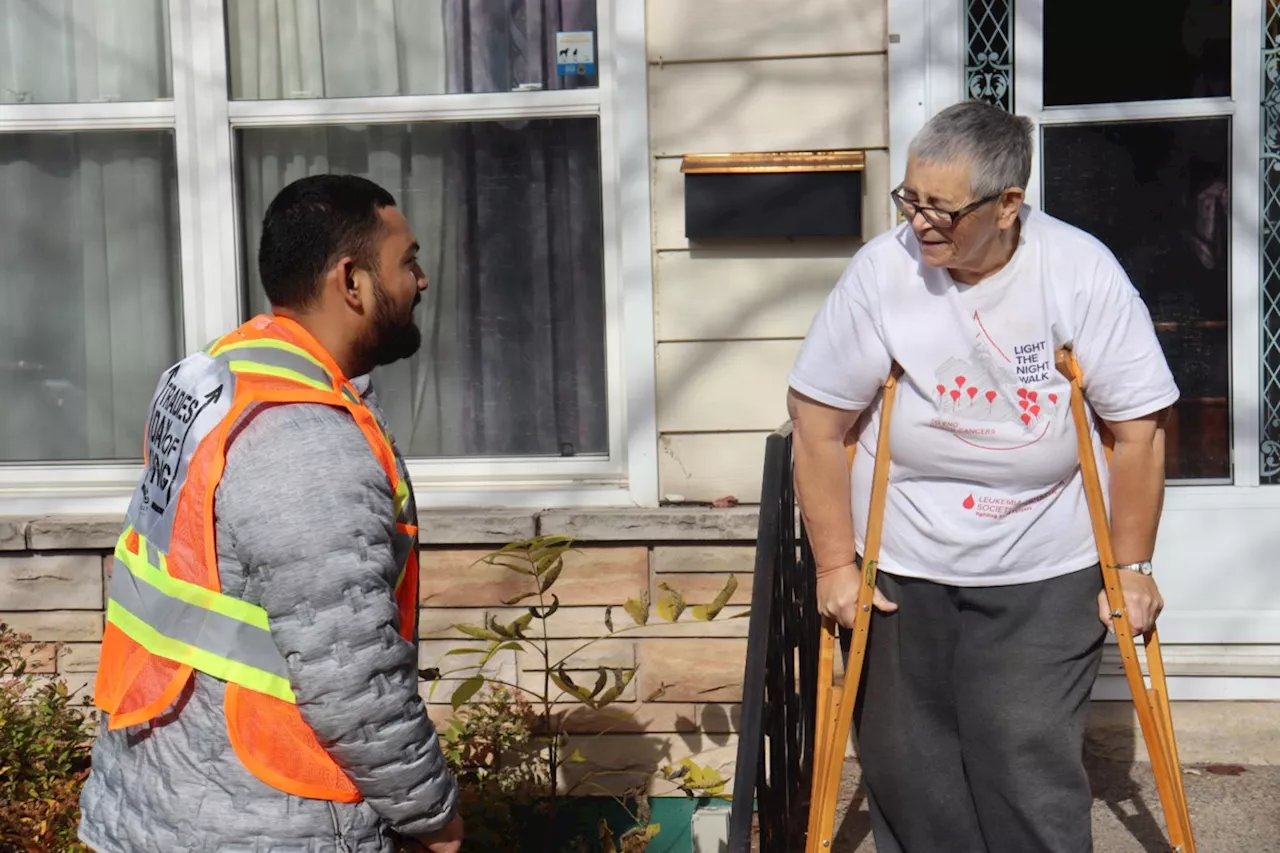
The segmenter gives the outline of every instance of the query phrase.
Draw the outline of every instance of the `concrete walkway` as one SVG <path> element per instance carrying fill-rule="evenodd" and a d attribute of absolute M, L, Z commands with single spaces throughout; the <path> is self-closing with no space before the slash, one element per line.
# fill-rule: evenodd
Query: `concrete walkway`
<path fill-rule="evenodd" d="M 1185 786 L 1199 853 L 1244 853 L 1248 851 L 1280 851 L 1280 765 L 1188 765 L 1185 769 Z M 1158 795 L 1148 765 L 1092 757 L 1089 762 L 1094 791 L 1093 824 L 1096 853 L 1168 853 Z M 839 853 L 873 853 L 876 848 L 871 838 L 866 806 L 860 793 L 855 793 L 858 781 L 858 761 L 848 760 L 844 774 L 835 850 Z M 854 810 L 847 815 L 843 814 L 853 802 Z"/>

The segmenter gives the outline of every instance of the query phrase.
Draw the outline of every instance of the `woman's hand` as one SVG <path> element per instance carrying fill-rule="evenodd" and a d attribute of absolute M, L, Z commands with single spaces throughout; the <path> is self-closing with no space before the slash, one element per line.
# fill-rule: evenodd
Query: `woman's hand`
<path fill-rule="evenodd" d="M 862 571 L 857 564 L 851 563 L 838 567 L 819 571 L 817 578 L 817 605 L 821 615 L 835 620 L 843 627 L 852 628 L 857 614 L 859 593 L 863 579 Z M 875 589 L 873 599 L 873 606 L 881 612 L 890 613 L 897 611 L 898 606 L 884 597 L 880 590 Z"/>
<path fill-rule="evenodd" d="M 1124 608 L 1133 636 L 1141 635 L 1155 627 L 1155 623 L 1163 608 L 1164 602 L 1154 579 L 1150 576 L 1126 570 L 1119 571 L 1124 600 Z M 1114 622 L 1105 588 L 1098 595 L 1099 617 L 1110 633 L 1115 634 Z"/>

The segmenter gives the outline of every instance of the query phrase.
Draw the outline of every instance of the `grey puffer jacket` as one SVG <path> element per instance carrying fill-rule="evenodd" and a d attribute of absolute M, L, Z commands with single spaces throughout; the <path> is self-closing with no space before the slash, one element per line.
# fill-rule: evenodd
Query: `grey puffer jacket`
<path fill-rule="evenodd" d="M 417 690 L 417 648 L 399 637 L 397 612 L 392 594 L 399 572 L 392 555 L 393 497 L 385 475 L 350 416 L 332 407 L 296 404 L 261 408 L 252 415 L 232 444 L 216 498 L 218 560 L 223 591 L 265 608 L 273 636 L 287 662 L 300 713 L 365 798 L 355 805 L 304 799 L 271 788 L 249 773 L 231 748 L 223 715 L 224 682 L 197 672 L 176 705 L 151 723 L 114 732 L 103 727 L 92 752 L 93 769 L 81 796 L 80 838 L 99 853 L 392 853 L 396 834 L 424 835 L 443 827 L 456 809 L 457 790 Z M 371 393 L 365 397 L 381 420 Z"/>

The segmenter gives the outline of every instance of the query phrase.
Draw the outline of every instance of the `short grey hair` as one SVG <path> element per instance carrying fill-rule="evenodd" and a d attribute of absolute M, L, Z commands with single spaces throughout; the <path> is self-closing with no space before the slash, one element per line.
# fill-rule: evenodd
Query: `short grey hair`
<path fill-rule="evenodd" d="M 1032 163 L 1032 138 L 1034 127 L 1030 119 L 1012 114 L 981 101 L 969 100 L 948 107 L 931 118 L 911 142 L 908 156 L 923 162 L 939 164 L 970 163 L 970 190 L 975 199 L 992 197 L 1013 186 L 1025 190 L 1029 182 Z"/>

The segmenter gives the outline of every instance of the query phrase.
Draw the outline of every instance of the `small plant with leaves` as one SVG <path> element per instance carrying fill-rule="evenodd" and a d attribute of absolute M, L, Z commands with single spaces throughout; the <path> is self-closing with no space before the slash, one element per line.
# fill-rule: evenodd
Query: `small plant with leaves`
<path fill-rule="evenodd" d="M 478 695 L 459 710 L 439 732 L 440 743 L 447 762 L 459 783 L 459 807 L 467 828 L 467 844 L 478 850 L 520 850 L 526 818 L 537 806 L 547 784 L 547 765 L 545 751 L 535 736 L 537 717 L 527 699 L 505 687 L 494 686 Z"/>
<path fill-rule="evenodd" d="M 688 607 L 685 596 L 665 582 L 658 585 L 660 592 L 655 608 L 647 587 L 621 606 L 631 625 L 615 626 L 614 607 L 606 608 L 601 636 L 585 640 L 564 655 L 553 655 L 551 621 L 562 607 L 554 588 L 565 567 L 565 555 L 575 549 L 570 537 L 549 535 L 514 542 L 482 558 L 481 562 L 518 574 L 526 588 L 503 602 L 506 607 L 524 606 L 524 611 L 508 622 L 490 614 L 484 625 L 460 624 L 454 626 L 462 635 L 486 643 L 451 649 L 447 657 L 470 657 L 472 661 L 451 669 L 424 669 L 421 676 L 433 682 L 431 696 L 444 678 L 460 679 L 450 700 L 455 712 L 472 702 L 485 685 L 531 701 L 545 765 L 545 796 L 554 822 L 556 797 L 575 793 L 583 785 L 594 785 L 597 791 L 608 792 L 595 781 L 598 773 L 586 773 L 567 791 L 560 791 L 559 780 L 562 767 L 588 761 L 577 748 L 569 753 L 563 717 L 555 707 L 566 700 L 596 711 L 609 708 L 621 722 L 630 715 L 612 708 L 633 682 L 639 668 L 610 666 L 576 667 L 574 659 L 594 644 L 645 629 L 654 611 L 668 623 L 677 623 L 687 612 L 694 620 L 709 621 L 719 617 L 738 587 L 732 574 L 711 603 Z M 660 828 L 648 822 L 647 775 L 643 781 L 620 800 L 638 825 L 619 836 L 623 851 L 642 851 Z M 675 774 L 668 779 L 688 778 L 677 786 L 689 796 L 723 796 L 724 782 L 716 771 L 704 768 L 691 777 L 687 765 L 698 766 L 687 758 L 678 766 L 661 768 L 658 775 Z M 502 652 L 533 656 L 537 663 L 529 671 L 539 676 L 533 685 L 510 682 L 485 672 L 485 667 Z M 602 851 L 618 850 L 606 825 L 598 837 Z M 697 782 L 713 774 L 717 784 L 701 786 Z M 660 686 L 646 701 L 655 701 L 666 689 Z"/>
<path fill-rule="evenodd" d="M 63 681 L 31 672 L 27 661 L 33 655 L 52 652 L 56 659 L 61 647 L 32 643 L 32 639 L 0 623 L 0 853 L 40 853 L 54 849 L 63 853 L 87 853 L 76 837 L 79 820 L 79 792 L 88 774 L 91 732 L 87 716 L 88 698 L 77 700 Z"/>

